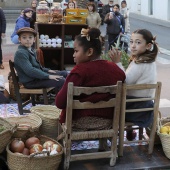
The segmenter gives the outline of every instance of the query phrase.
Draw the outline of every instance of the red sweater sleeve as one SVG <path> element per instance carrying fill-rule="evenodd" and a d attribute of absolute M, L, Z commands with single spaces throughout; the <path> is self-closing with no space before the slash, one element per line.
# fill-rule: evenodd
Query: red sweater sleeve
<path fill-rule="evenodd" d="M 74 84 L 74 86 L 80 86 L 80 85 L 82 81 L 80 75 L 79 75 L 75 73 L 72 74 L 72 73 L 67 76 L 69 77 L 67 77 L 65 82 L 62 88 L 58 93 L 55 99 L 55 103 L 58 108 L 61 109 L 66 109 L 67 101 L 67 90 L 68 84 L 69 82 L 73 82 Z"/>

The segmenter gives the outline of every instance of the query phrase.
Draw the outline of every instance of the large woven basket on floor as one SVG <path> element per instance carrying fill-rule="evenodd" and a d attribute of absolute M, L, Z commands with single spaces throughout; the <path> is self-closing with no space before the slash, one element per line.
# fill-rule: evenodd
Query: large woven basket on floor
<path fill-rule="evenodd" d="M 42 126 L 40 128 L 40 134 L 50 137 L 54 139 L 56 139 L 58 135 L 58 127 L 59 117 L 61 112 L 62 111 L 55 106 L 47 105 L 38 105 L 36 106 L 35 106 L 30 109 L 31 113 L 33 113 L 41 117 L 42 121 Z"/>
<path fill-rule="evenodd" d="M 170 128 L 170 117 L 166 117 L 168 118 L 162 118 L 158 120 L 158 128 L 157 133 L 160 138 L 163 150 L 166 156 L 166 157 L 170 159 L 170 146 L 169 148 L 170 144 L 170 134 L 166 134 L 160 133 L 160 130 L 161 126 L 169 126 Z M 169 121 L 168 123 L 166 122 Z M 167 123 L 164 123 L 165 122 Z"/>
<path fill-rule="evenodd" d="M 15 108 L 11 107 L 18 115 L 17 117 L 9 117 L 5 119 L 9 122 L 9 123 L 13 125 L 17 125 L 17 130 L 14 132 L 13 137 L 17 138 L 21 138 L 29 133 L 34 133 L 38 132 L 40 127 L 42 124 L 42 120 L 39 116 L 34 114 L 24 115 L 19 115 L 18 111 Z"/>
<path fill-rule="evenodd" d="M 58 144 L 62 147 L 62 151 L 60 153 L 53 155 L 47 156 L 43 156 L 37 157 L 29 155 L 29 156 L 24 155 L 20 154 L 17 154 L 10 151 L 10 144 L 8 145 L 6 149 L 7 153 L 7 163 L 10 170 L 57 170 L 61 161 L 63 152 L 63 147 L 56 141 L 48 137 L 44 136 L 39 136 L 40 142 L 42 144 L 45 142 L 50 140 Z"/>
<path fill-rule="evenodd" d="M 6 129 L 1 132 L 0 133 L 0 153 L 2 153 L 4 149 L 5 149 L 7 145 L 10 141 L 13 134 L 14 129 L 14 125 L 13 127 L 9 122 L 2 118 L 0 118 L 0 126 L 2 126 Z"/>

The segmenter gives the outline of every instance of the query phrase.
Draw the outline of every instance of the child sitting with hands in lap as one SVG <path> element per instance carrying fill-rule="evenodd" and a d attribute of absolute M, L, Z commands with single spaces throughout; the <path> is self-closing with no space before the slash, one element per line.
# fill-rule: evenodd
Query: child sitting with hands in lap
<path fill-rule="evenodd" d="M 158 47 L 155 41 L 157 37 L 153 37 L 152 33 L 149 31 L 145 29 L 140 29 L 135 31 L 134 31 L 131 36 L 130 43 L 130 48 L 131 54 L 130 59 L 130 63 L 128 67 L 125 72 L 126 74 L 126 81 L 125 79 L 126 84 L 155 84 L 157 81 L 157 75 L 155 59 L 156 59 L 158 52 Z M 126 113 L 126 121 L 128 121 L 133 122 L 141 127 L 147 127 L 152 123 L 153 117 L 153 112 L 151 111 L 146 111 L 148 112 Z M 128 98 L 147 97 L 152 97 L 154 91 L 152 90 L 130 90 L 127 92 Z M 112 61 L 117 64 L 117 65 L 123 69 L 123 67 L 120 62 L 121 57 L 121 53 L 118 49 L 114 48 L 113 48 L 109 51 L 109 55 Z M 144 101 L 146 102 L 127 103 L 126 109 L 133 109 L 149 107 L 153 105 L 153 101 Z"/>
<path fill-rule="evenodd" d="M 28 27 L 24 27 L 24 28 L 19 29 L 17 33 L 19 37 L 19 40 L 20 44 L 14 56 L 14 60 L 15 68 L 17 72 L 19 78 L 19 82 L 23 84 L 26 88 L 30 89 L 39 88 L 46 88 L 55 87 L 56 93 L 60 90 L 64 83 L 67 76 L 67 71 L 61 71 L 51 70 L 48 68 L 42 67 L 37 59 L 36 55 L 36 51 L 32 48 L 33 43 L 35 42 L 36 32 L 34 29 Z"/>

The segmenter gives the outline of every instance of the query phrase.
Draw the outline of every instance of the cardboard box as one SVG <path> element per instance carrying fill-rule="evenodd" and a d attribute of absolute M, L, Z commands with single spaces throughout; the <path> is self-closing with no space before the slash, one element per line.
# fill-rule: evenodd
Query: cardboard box
<path fill-rule="evenodd" d="M 66 9 L 66 16 L 72 16 L 81 17 L 85 17 L 85 19 L 88 15 L 88 10 L 86 9 L 80 9 L 76 8 L 74 9 Z"/>
<path fill-rule="evenodd" d="M 87 17 L 88 15 L 88 10 L 86 9 L 78 9 L 78 16 L 81 17 Z"/>
<path fill-rule="evenodd" d="M 64 16 L 64 23 L 69 24 L 86 24 L 86 18 L 84 17 L 78 17 L 68 16 Z"/>
<path fill-rule="evenodd" d="M 77 8 L 75 9 L 66 9 L 66 16 L 78 16 L 78 9 Z"/>

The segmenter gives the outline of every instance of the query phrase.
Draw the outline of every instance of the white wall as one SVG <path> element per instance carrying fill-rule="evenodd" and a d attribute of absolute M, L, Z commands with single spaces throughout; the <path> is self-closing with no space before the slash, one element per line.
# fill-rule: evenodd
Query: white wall
<path fill-rule="evenodd" d="M 168 11 L 169 9 L 170 10 L 169 8 L 168 10 L 168 4 L 168 0 L 154 0 L 155 4 L 154 9 L 154 17 L 159 19 L 168 20 Z"/>
<path fill-rule="evenodd" d="M 127 5 L 130 9 L 131 12 L 135 12 L 142 15 L 146 15 L 154 18 L 170 21 L 170 13 L 169 11 L 170 9 L 168 9 L 168 4 L 170 8 L 170 0 L 152 0 L 153 2 L 152 9 L 149 5 L 149 4 L 151 0 L 125 0 L 127 1 Z M 154 12 L 152 13 L 154 14 L 150 15 L 150 11 Z"/>

